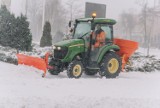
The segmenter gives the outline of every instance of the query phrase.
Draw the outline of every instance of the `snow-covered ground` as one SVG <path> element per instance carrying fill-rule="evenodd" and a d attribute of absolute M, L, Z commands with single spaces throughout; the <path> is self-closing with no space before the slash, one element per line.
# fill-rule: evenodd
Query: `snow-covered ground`
<path fill-rule="evenodd" d="M 62 73 L 58 76 L 51 76 L 48 72 L 46 78 L 42 78 L 41 75 L 43 72 L 38 70 L 34 68 L 21 65 L 18 66 L 6 63 L 0 62 L 0 108 L 160 108 L 160 72 L 156 71 L 156 72 L 149 73 L 135 72 L 121 73 L 120 76 L 115 79 L 111 79 L 101 78 L 97 75 L 98 76 L 88 76 L 84 75 L 79 79 L 68 79 L 66 73 L 67 72 Z M 154 54 L 158 59 L 158 55 L 160 55 L 160 51 L 152 49 Z M 139 49 L 140 52 L 144 52 L 143 49 Z"/>
<path fill-rule="evenodd" d="M 121 73 L 120 76 L 115 79 L 110 79 L 102 78 L 102 79 L 97 76 L 91 77 L 83 75 L 81 79 L 75 80 L 77 79 L 68 79 L 65 72 L 60 74 L 59 76 L 52 76 L 48 73 L 46 78 L 41 78 L 42 72 L 34 68 L 30 67 L 22 66 L 24 65 L 18 66 L 1 62 L 0 63 L 0 108 L 160 108 L 160 72 L 148 73 L 133 72 L 127 73 Z"/>

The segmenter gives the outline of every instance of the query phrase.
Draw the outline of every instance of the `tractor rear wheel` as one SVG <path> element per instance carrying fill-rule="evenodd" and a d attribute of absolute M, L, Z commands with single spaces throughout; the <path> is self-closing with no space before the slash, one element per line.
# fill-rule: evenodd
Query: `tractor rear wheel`
<path fill-rule="evenodd" d="M 122 66 L 121 58 L 114 52 L 110 52 L 106 54 L 103 59 L 100 65 L 100 68 L 101 74 L 102 72 L 105 77 L 106 75 L 106 78 L 114 78 L 118 76 L 121 70 L 121 64 Z"/>
<path fill-rule="evenodd" d="M 71 62 L 68 67 L 67 72 L 67 76 L 70 78 L 76 78 L 76 79 L 80 78 L 82 74 L 84 69 L 83 68 L 83 63 L 82 65 L 81 61 L 77 60 L 75 60 Z"/>

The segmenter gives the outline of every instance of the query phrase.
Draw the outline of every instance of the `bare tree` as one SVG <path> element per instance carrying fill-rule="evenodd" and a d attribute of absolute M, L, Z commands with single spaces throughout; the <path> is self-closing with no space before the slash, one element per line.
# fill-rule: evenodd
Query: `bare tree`
<path fill-rule="evenodd" d="M 154 1 L 154 6 L 152 7 L 148 7 L 147 5 L 148 3 L 146 2 L 142 4 L 141 3 L 142 9 L 140 16 L 140 21 L 142 25 L 142 26 L 144 29 L 144 46 L 147 47 L 147 56 L 149 56 L 150 48 L 151 44 L 155 42 L 153 41 L 152 43 L 151 39 L 152 41 L 154 37 L 159 31 L 158 32 L 154 30 L 156 29 L 157 16 L 158 18 L 160 14 L 160 10 L 159 12 L 155 10 L 157 9 L 155 7 L 156 5 Z"/>
<path fill-rule="evenodd" d="M 84 17 L 84 13 L 85 13 L 83 9 L 82 11 L 82 6 L 80 5 L 78 1 L 72 0 L 68 0 L 66 3 L 67 6 L 69 6 L 65 9 L 67 14 L 68 13 L 69 13 L 68 16 L 69 14 L 68 18 L 69 20 L 73 20 L 77 18 L 81 18 Z"/>
<path fill-rule="evenodd" d="M 53 0 L 55 1 L 51 0 L 46 0 L 45 15 L 45 21 L 49 21 L 51 23 L 52 29 L 52 33 L 54 41 L 57 41 L 55 40 L 57 36 L 58 37 L 60 37 L 56 35 L 58 31 L 59 32 L 64 32 L 65 28 L 66 21 L 65 12 L 65 11 L 61 3 L 61 0 Z"/>
<path fill-rule="evenodd" d="M 65 16 L 63 6 L 61 4 L 61 0 L 26 0 L 29 1 L 25 3 L 29 3 L 27 5 L 27 15 L 29 19 L 30 23 L 30 27 L 33 35 L 33 40 L 40 40 L 41 34 L 42 36 L 43 26 L 43 22 L 48 21 L 51 23 L 52 32 L 52 36 L 54 36 L 55 35 L 57 31 L 59 31 L 63 32 L 63 31 L 65 27 L 65 25 L 64 27 L 66 21 L 64 20 L 66 20 L 64 16 Z M 44 14 L 43 12 L 44 10 Z"/>
<path fill-rule="evenodd" d="M 28 8 L 27 12 L 27 15 L 29 19 L 30 23 L 30 27 L 33 35 L 33 40 L 40 40 L 40 38 L 42 33 L 41 29 L 42 31 L 42 16 L 43 4 L 43 0 L 28 0 L 27 4 L 28 2 L 27 8 L 28 6 L 27 10 Z"/>
<path fill-rule="evenodd" d="M 130 39 L 132 39 L 132 33 L 136 25 L 136 19 L 134 17 L 135 15 L 131 12 L 124 12 L 120 15 L 120 19 L 121 25 L 120 23 L 121 27 L 121 30 L 122 28 L 123 32 L 125 32 L 126 37 Z"/>

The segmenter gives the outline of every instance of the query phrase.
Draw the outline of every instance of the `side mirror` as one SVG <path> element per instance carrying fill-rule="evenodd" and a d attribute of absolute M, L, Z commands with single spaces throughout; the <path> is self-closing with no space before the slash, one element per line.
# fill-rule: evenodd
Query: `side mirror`
<path fill-rule="evenodd" d="M 69 21 L 69 22 L 68 26 L 71 27 L 72 23 L 72 21 Z"/>

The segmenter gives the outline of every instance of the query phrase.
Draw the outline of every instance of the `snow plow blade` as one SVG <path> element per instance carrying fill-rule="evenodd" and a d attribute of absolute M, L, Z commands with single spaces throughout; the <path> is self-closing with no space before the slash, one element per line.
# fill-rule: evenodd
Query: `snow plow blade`
<path fill-rule="evenodd" d="M 122 60 L 122 70 L 124 70 L 126 63 L 127 65 L 128 60 L 137 49 L 138 49 L 139 43 L 134 41 L 121 39 L 115 38 L 114 40 L 114 44 L 118 45 L 120 47 L 120 51 L 117 52 L 118 55 L 121 56 Z"/>
<path fill-rule="evenodd" d="M 42 77 L 45 77 L 47 68 L 47 65 L 45 59 L 40 58 L 36 57 L 33 57 L 21 54 L 17 54 L 18 60 L 18 64 L 22 64 L 35 67 L 36 68 L 40 70 L 44 71 L 44 73 Z"/>

